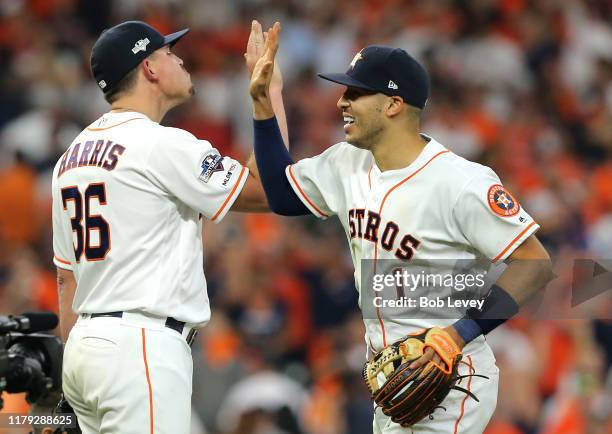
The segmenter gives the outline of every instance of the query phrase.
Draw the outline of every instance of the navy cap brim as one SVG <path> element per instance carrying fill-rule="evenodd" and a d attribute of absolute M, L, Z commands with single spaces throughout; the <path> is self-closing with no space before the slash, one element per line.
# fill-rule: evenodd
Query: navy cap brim
<path fill-rule="evenodd" d="M 188 28 L 170 34 L 164 37 L 164 46 L 167 45 L 173 46 L 175 44 L 187 33 L 191 30 Z"/>
<path fill-rule="evenodd" d="M 330 81 L 350 87 L 354 87 L 371 91 L 377 91 L 377 90 L 357 80 L 345 73 L 331 73 L 327 74 L 318 74 L 319 77 L 324 79 Z"/>

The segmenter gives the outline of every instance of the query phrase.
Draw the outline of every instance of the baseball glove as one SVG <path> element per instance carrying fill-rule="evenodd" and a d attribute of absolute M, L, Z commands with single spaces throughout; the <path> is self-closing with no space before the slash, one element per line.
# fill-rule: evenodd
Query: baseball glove
<path fill-rule="evenodd" d="M 462 378 L 472 376 L 488 377 L 472 373 L 465 375 L 458 375 L 458 365 L 461 361 L 462 355 L 460 349 L 449 334 L 440 328 L 435 327 L 418 334 L 408 336 L 405 340 L 399 341 L 386 347 L 375 355 L 373 359 L 365 363 L 363 373 L 364 379 L 374 401 L 392 421 L 404 427 L 412 426 L 427 416 L 433 420 L 432 413 L 438 408 L 446 409 L 440 405 L 452 389 L 460 390 L 478 401 L 474 394 L 455 384 Z M 427 348 L 432 348 L 441 360 L 441 364 L 431 360 L 424 365 L 415 369 L 408 368 L 412 362 L 422 356 Z"/>

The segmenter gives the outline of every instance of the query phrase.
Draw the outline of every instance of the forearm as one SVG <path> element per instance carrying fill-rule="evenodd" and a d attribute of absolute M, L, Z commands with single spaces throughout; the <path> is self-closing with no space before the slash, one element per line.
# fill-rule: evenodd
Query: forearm
<path fill-rule="evenodd" d="M 452 326 L 466 343 L 474 339 L 481 334 L 485 335 L 518 313 L 520 307 L 532 298 L 535 294 L 546 286 L 554 277 L 550 257 L 536 238 L 532 236 L 510 256 L 506 262 L 508 266 L 492 287 L 480 310 L 473 308 L 468 310 L 465 316 Z"/>
<path fill-rule="evenodd" d="M 66 342 L 70 331 L 76 322 L 78 315 L 73 311 L 72 306 L 75 292 L 77 284 L 72 272 L 58 268 L 57 273 L 57 280 L 60 328 L 60 336 L 63 342 Z"/>
<path fill-rule="evenodd" d="M 282 94 L 282 85 L 271 85 L 269 93 L 269 102 L 273 110 L 273 114 L 276 118 L 277 122 L 285 147 L 289 150 L 289 144 L 288 129 Z M 249 157 L 245 165 L 249 168 L 251 174 L 258 180 L 261 180 L 259 170 L 257 166 L 254 151 Z M 260 103 L 266 107 L 258 107 L 258 113 L 267 114 L 267 103 Z M 262 119 L 266 119 L 270 117 L 265 117 Z M 254 114 L 255 116 L 255 106 L 254 108 Z M 255 119 L 259 119 L 258 118 L 254 116 Z"/>
<path fill-rule="evenodd" d="M 245 164 L 245 166 L 249 169 L 250 175 L 252 175 L 257 181 L 261 182 L 261 180 L 258 168 L 256 162 L 254 150 L 250 155 L 248 159 Z"/>
<path fill-rule="evenodd" d="M 231 211 L 254 213 L 269 212 L 270 208 L 267 201 L 266 196 L 260 181 L 254 172 L 249 171 L 249 174 L 245 183 L 239 195 L 232 206 Z M 247 167 L 250 165 L 247 161 Z"/>
<path fill-rule="evenodd" d="M 310 214 L 310 212 L 296 195 L 288 181 L 285 172 L 287 166 L 294 163 L 287 149 L 283 146 L 281 134 L 276 120 L 273 118 L 254 121 L 254 151 L 261 183 L 272 211 L 278 214 L 287 216 L 304 215 Z"/>
<path fill-rule="evenodd" d="M 279 75 L 280 71 L 276 70 L 278 80 L 273 80 L 275 56 L 278 48 L 278 35 L 280 31 L 280 25 L 277 21 L 268 32 L 263 55 L 257 60 L 251 76 L 250 93 L 253 103 L 254 131 L 254 152 L 258 171 L 254 171 L 254 175 L 259 178 L 271 210 L 277 214 L 286 215 L 303 215 L 311 213 L 296 195 L 285 175 L 285 168 L 293 163 L 287 147 L 288 138 L 284 108 L 282 104 L 282 82 Z M 257 22 L 253 21 L 252 30 L 250 40 L 260 40 Z M 284 136 L 274 115 L 275 109 L 280 116 Z M 253 43 L 247 46 L 251 47 L 257 44 Z"/>
<path fill-rule="evenodd" d="M 289 140 L 288 127 L 282 94 L 282 85 L 270 85 L 270 100 L 273 110 L 275 116 L 280 130 L 283 141 L 287 149 L 290 148 L 289 144 Z"/>

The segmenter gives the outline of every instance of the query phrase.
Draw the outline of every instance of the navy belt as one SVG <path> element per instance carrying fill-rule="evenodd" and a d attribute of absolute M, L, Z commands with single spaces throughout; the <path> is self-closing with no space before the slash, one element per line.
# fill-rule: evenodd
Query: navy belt
<path fill-rule="evenodd" d="M 177 332 L 182 335 L 186 323 L 178 320 L 172 317 L 167 317 L 165 322 L 165 326 Z M 123 311 L 114 311 L 116 312 L 97 313 L 91 314 L 89 318 L 104 317 L 112 317 L 121 318 L 123 315 Z M 187 344 L 191 346 L 197 334 L 197 328 L 192 328 L 188 334 L 186 338 Z"/>

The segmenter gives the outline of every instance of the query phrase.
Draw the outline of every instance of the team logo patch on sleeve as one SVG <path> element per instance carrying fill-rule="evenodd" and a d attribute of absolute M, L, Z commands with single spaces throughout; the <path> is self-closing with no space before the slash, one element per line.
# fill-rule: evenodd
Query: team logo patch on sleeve
<path fill-rule="evenodd" d="M 490 187 L 487 194 L 489 205 L 493 212 L 503 217 L 508 217 L 516 215 L 520 210 L 520 206 L 518 202 L 511 193 L 500 184 L 495 184 Z"/>
<path fill-rule="evenodd" d="M 204 159 L 201 164 L 202 171 L 199 176 L 199 180 L 203 182 L 208 182 L 212 175 L 216 172 L 223 171 L 224 169 L 222 162 L 223 158 L 221 155 L 215 154 L 208 154 Z"/>

